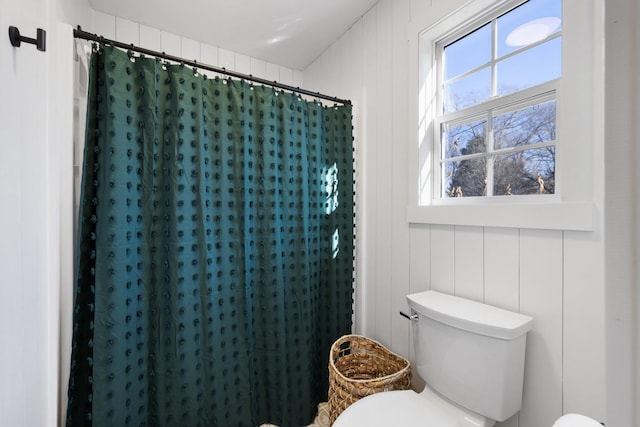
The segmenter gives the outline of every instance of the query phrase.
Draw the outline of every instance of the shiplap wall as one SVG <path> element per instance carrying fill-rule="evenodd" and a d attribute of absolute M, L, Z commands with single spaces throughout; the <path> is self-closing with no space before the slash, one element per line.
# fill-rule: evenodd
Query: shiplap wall
<path fill-rule="evenodd" d="M 605 217 L 605 254 L 607 325 L 607 426 L 640 426 L 640 239 L 640 172 L 640 30 L 637 23 L 640 19 L 640 6 L 636 0 L 605 2 L 605 14 L 607 22 L 605 67 L 608 77 L 606 81 L 606 119 L 607 151 L 605 199 L 609 208 Z"/>
<path fill-rule="evenodd" d="M 222 67 L 242 73 L 249 74 L 272 81 L 276 81 L 296 87 L 302 85 L 303 72 L 296 70 L 221 48 L 156 28 L 151 27 L 93 10 L 92 15 L 92 27 L 84 30 L 127 43 L 132 43 L 139 46 L 215 66 Z M 204 74 L 213 74 L 205 72 Z"/>
<path fill-rule="evenodd" d="M 6 38 L 0 44 L 0 137 L 3 153 L 0 159 L 0 195 L 3 206 L 0 210 L 0 357 L 0 424 L 15 426 L 52 426 L 50 407 L 52 400 L 52 367 L 49 357 L 54 357 L 49 339 L 56 329 L 50 326 L 50 302 L 55 296 L 53 290 L 56 281 L 48 274 L 54 266 L 50 254 L 51 219 L 49 197 L 49 135 L 47 131 L 48 103 L 48 58 L 31 45 L 23 43 L 20 48 L 13 47 Z M 49 14 L 46 0 L 29 0 L 24 2 L 3 2 L 0 23 L 5 34 L 9 26 L 17 26 L 22 34 L 28 37 L 34 37 L 36 27 L 49 29 Z"/>
<path fill-rule="evenodd" d="M 355 316 L 355 331 L 377 339 L 397 352 L 412 357 L 409 323 L 397 314 L 406 309 L 405 294 L 433 289 L 485 302 L 533 316 L 534 326 L 528 337 L 523 407 L 519 413 L 499 426 L 535 427 L 550 426 L 562 413 L 577 412 L 602 420 L 605 414 L 605 358 L 604 269 L 601 207 L 603 196 L 602 140 L 595 143 L 593 157 L 595 222 L 593 232 L 580 232 L 411 224 L 406 221 L 407 190 L 409 162 L 407 145 L 412 137 L 409 104 L 416 97 L 408 92 L 409 69 L 408 30 L 413 14 L 430 14 L 434 23 L 461 5 L 464 1 L 381 0 L 304 72 L 305 86 L 353 100 L 357 169 L 357 266 Z"/>

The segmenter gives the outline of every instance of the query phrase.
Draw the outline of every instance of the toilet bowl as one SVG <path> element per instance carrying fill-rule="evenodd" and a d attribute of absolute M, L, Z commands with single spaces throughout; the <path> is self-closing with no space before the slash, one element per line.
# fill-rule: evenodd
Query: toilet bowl
<path fill-rule="evenodd" d="M 414 366 L 427 385 L 420 394 L 410 390 L 377 393 L 359 400 L 344 410 L 335 421 L 332 427 L 374 427 L 410 425 L 440 427 L 490 427 L 497 421 L 504 421 L 520 410 L 521 405 L 525 355 L 526 334 L 531 329 L 533 318 L 477 302 L 433 291 L 428 291 L 406 296 L 412 311 L 412 330 L 415 352 Z"/>
<path fill-rule="evenodd" d="M 566 414 L 558 419 L 553 425 L 553 427 L 602 427 L 602 424 L 599 423 L 591 418 L 582 415 L 576 414 Z"/>
<path fill-rule="evenodd" d="M 344 427 L 365 426 L 369 427 L 388 426 L 408 426 L 461 427 L 491 427 L 495 422 L 479 415 L 465 410 L 446 400 L 427 386 L 422 392 L 418 393 L 412 390 L 392 391 L 374 394 L 358 401 L 346 408 L 334 423 L 332 427 Z"/>
<path fill-rule="evenodd" d="M 398 426 L 419 425 L 439 427 L 492 427 L 496 422 L 468 411 L 441 397 L 427 386 L 422 392 L 418 393 L 412 390 L 394 391 L 374 394 L 356 402 L 346 409 L 331 427 L 372 426 Z M 553 427 L 603 427 L 600 423 L 586 416 L 575 414 L 566 414 L 553 423 Z"/>
<path fill-rule="evenodd" d="M 424 391 L 417 393 L 412 390 L 394 391 L 374 394 L 356 402 L 346 409 L 331 427 L 372 426 L 398 426 L 419 425 L 439 427 L 490 427 L 494 425 L 494 421 L 467 411 L 444 399 L 427 386 Z M 588 417 L 577 414 L 566 414 L 554 422 L 553 427 L 602 427 L 602 424 Z"/>

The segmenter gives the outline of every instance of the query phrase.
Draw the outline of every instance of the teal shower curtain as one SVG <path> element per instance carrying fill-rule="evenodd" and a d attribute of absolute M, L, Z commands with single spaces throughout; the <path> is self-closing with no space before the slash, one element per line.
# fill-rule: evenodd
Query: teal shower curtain
<path fill-rule="evenodd" d="M 351 106 L 328 107 L 302 100 L 296 95 L 233 79 L 207 78 L 187 66 L 136 56 L 110 46 L 95 47 L 91 60 L 75 293 L 72 353 L 67 426 L 255 426 L 266 422 L 286 426 L 308 425 L 313 419 L 318 402 L 325 400 L 328 386 L 328 354 L 332 341 L 351 330 L 354 251 L 354 189 Z"/>

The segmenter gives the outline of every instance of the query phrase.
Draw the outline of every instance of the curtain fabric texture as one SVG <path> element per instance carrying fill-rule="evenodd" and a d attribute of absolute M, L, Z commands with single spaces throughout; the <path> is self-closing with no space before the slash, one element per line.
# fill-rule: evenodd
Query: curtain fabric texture
<path fill-rule="evenodd" d="M 317 403 L 326 399 L 328 384 L 328 352 L 333 341 L 351 330 L 352 313 L 354 218 L 351 106 L 328 107 L 268 88 L 230 79 L 208 78 L 181 64 L 165 64 L 154 58 L 137 57 L 110 46 L 95 48 L 91 59 L 82 192 L 79 216 L 78 261 L 74 308 L 73 340 L 67 426 L 255 426 L 267 422 L 285 426 L 308 425 L 314 418 Z"/>

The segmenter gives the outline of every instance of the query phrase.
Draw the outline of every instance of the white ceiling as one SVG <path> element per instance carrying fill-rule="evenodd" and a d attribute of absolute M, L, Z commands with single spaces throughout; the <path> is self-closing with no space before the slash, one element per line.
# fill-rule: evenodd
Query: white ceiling
<path fill-rule="evenodd" d="M 300 70 L 304 69 L 357 21 L 378 0 L 168 0 L 89 0 L 94 9 L 139 23 L 277 64 Z"/>

